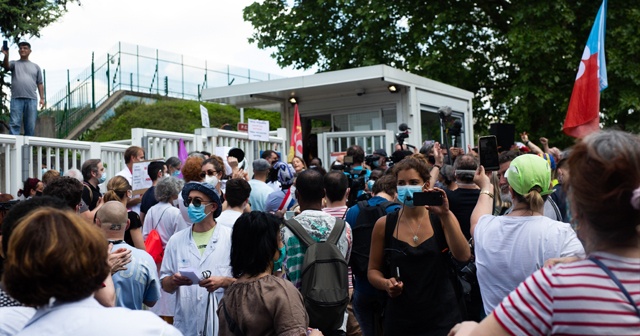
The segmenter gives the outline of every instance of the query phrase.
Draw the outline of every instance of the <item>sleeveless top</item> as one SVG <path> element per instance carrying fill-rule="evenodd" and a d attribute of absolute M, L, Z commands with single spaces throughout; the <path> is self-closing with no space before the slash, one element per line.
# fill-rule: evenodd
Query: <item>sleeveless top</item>
<path fill-rule="evenodd" d="M 454 325 L 462 320 L 459 303 L 453 284 L 454 279 L 451 272 L 452 268 L 449 264 L 446 240 L 439 219 L 435 216 L 431 216 L 431 221 L 434 234 L 415 248 L 403 241 L 399 240 L 393 236 L 397 224 L 399 211 L 388 215 L 385 226 L 385 257 L 388 269 L 387 276 L 395 276 L 399 270 L 400 278 L 404 285 L 402 293 L 397 297 L 388 299 L 385 312 L 384 331 L 385 335 L 447 335 L 449 331 Z"/>

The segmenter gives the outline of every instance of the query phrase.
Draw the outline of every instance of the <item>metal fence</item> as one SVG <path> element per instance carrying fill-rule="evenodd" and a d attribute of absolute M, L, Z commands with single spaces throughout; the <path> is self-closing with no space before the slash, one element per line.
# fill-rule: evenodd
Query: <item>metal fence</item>
<path fill-rule="evenodd" d="M 48 108 L 40 114 L 53 116 L 56 121 L 56 133 L 58 138 L 63 138 L 102 103 L 117 91 L 124 90 L 184 99 L 200 100 L 202 90 L 209 87 L 216 87 L 264 81 L 283 77 L 248 69 L 215 63 L 171 52 L 118 42 L 106 55 L 92 56 L 91 66 L 72 79 L 67 71 L 67 87 L 47 99 Z"/>
<path fill-rule="evenodd" d="M 252 174 L 252 162 L 259 157 L 261 150 L 271 149 L 284 152 L 286 148 L 286 129 L 282 128 L 277 130 L 277 136 L 270 136 L 268 142 L 255 141 L 249 140 L 247 133 L 214 129 L 196 129 L 194 134 L 180 133 L 137 128 L 133 128 L 131 140 L 124 140 L 117 143 L 109 142 L 105 143 L 22 136 L 0 135 L 0 192 L 16 196 L 19 189 L 23 188 L 23 182 L 30 177 L 42 178 L 42 168 L 54 169 L 63 172 L 73 168 L 79 169 L 84 161 L 91 158 L 101 158 L 108 176 L 113 177 L 125 166 L 123 152 L 131 145 L 139 146 L 145 148 L 146 157 L 150 159 L 165 159 L 172 156 L 178 156 L 179 143 L 180 139 L 184 140 L 186 151 L 208 151 L 216 154 L 216 148 L 237 147 L 243 149 L 245 153 L 245 170 Z"/>

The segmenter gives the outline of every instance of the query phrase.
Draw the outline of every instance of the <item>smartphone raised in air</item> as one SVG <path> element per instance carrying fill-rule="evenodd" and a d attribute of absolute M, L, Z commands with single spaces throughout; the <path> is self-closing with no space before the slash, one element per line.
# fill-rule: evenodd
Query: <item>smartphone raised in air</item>
<path fill-rule="evenodd" d="M 422 206 L 426 205 L 433 206 L 439 206 L 443 205 L 444 198 L 442 193 L 438 191 L 428 191 L 426 192 L 415 192 L 413 195 L 413 202 L 414 206 Z"/>
<path fill-rule="evenodd" d="M 478 144 L 480 160 L 480 164 L 484 167 L 485 171 L 498 171 L 499 167 L 498 148 L 496 136 L 484 136 L 479 138 L 479 144 Z"/>

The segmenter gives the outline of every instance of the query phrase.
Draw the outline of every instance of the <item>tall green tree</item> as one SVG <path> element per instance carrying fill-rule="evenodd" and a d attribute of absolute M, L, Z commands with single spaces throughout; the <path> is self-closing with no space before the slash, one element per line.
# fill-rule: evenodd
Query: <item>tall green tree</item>
<path fill-rule="evenodd" d="M 9 40 L 16 44 L 23 38 L 27 36 L 32 37 L 39 37 L 41 29 L 49 25 L 59 19 L 67 10 L 67 5 L 76 2 L 80 4 L 80 0 L 0 0 L 0 34 L 4 40 Z M 0 66 L 0 100 L 4 112 L 7 108 L 4 103 L 5 97 L 5 89 L 8 85 L 5 81 L 5 71 Z"/>
<path fill-rule="evenodd" d="M 424 1 L 402 0 L 387 1 L 377 0 L 266 0 L 249 5 L 244 10 L 244 19 L 253 25 L 254 33 L 249 40 L 262 48 L 275 48 L 273 55 L 279 65 L 307 69 L 317 66 L 321 72 L 377 64 L 385 64 L 440 81 L 474 92 L 475 133 L 486 134 L 489 123 L 498 121 L 515 123 L 517 131 L 550 138 L 552 145 L 566 146 L 572 143 L 561 131 L 579 62 L 601 1 L 542 0 L 538 1 L 508 0 L 450 0 Z M 606 50 L 609 88 L 602 92 L 601 104 L 602 116 L 601 121 L 605 127 L 615 126 L 633 132 L 640 132 L 640 65 L 640 37 L 637 33 L 637 23 L 640 18 L 640 0 L 631 0 L 626 2 L 612 1 L 608 4 L 606 40 Z"/>

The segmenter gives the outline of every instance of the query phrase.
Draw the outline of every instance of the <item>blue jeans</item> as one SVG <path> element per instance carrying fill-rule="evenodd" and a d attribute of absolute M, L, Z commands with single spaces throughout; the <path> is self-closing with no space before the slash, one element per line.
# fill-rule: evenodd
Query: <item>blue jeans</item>
<path fill-rule="evenodd" d="M 37 116 L 37 99 L 21 98 L 11 98 L 10 103 L 10 133 L 13 135 L 20 135 L 22 123 L 24 118 L 24 136 L 32 136 L 34 135 Z"/>
<path fill-rule="evenodd" d="M 362 293 L 354 289 L 352 302 L 354 313 L 364 336 L 373 336 L 382 335 L 380 331 L 382 323 L 382 314 L 386 304 L 386 298 L 377 296 L 370 296 Z"/>

